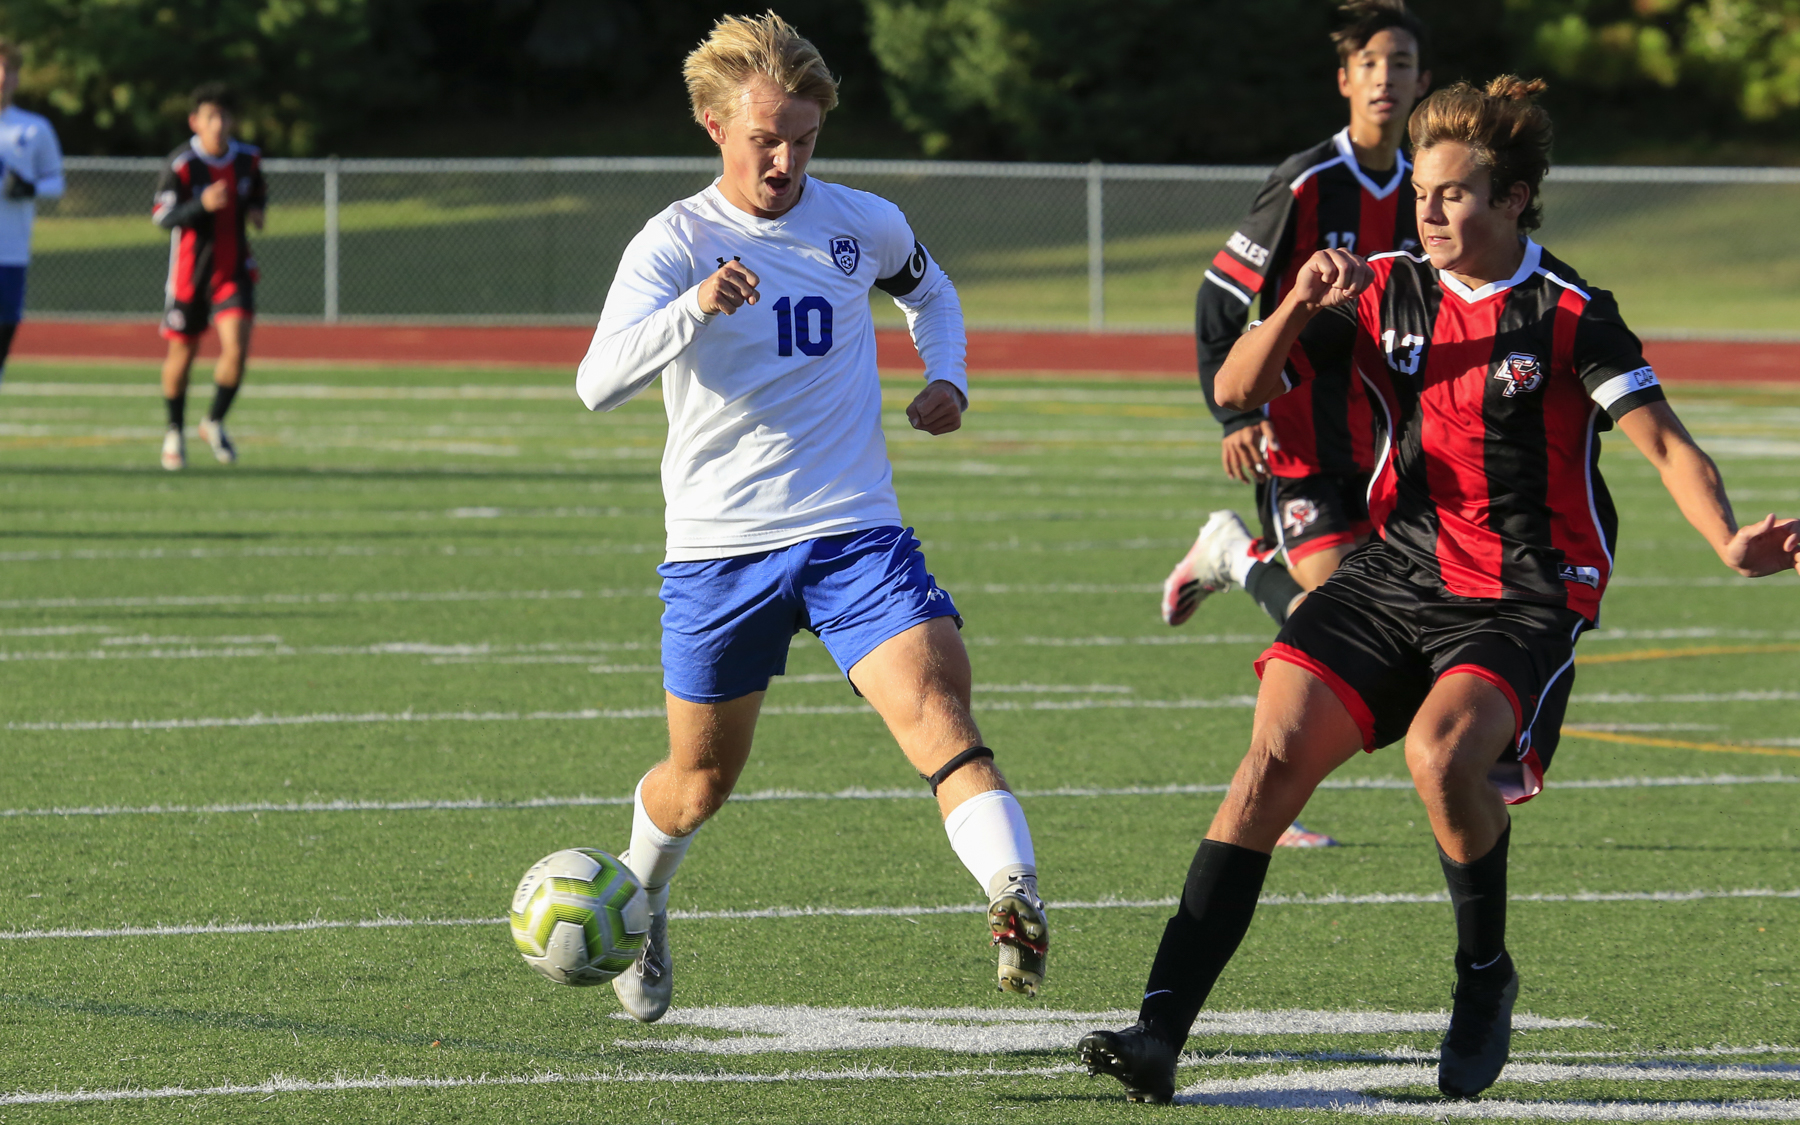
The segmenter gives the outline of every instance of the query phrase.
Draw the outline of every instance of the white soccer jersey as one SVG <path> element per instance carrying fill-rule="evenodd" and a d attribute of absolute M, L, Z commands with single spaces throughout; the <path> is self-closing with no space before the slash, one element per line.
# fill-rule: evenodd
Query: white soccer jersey
<path fill-rule="evenodd" d="M 0 197 L 0 265 L 28 265 L 36 199 L 58 199 L 64 192 L 62 156 L 55 132 L 47 118 L 9 105 L 0 114 L 0 164 L 36 187 L 36 197 L 17 200 Z"/>
<path fill-rule="evenodd" d="M 702 560 L 768 551 L 817 537 L 900 523 L 880 418 L 881 398 L 869 297 L 878 282 L 905 311 L 929 381 L 948 380 L 967 398 L 961 307 L 952 284 L 924 251 L 898 207 L 880 197 L 808 177 L 799 203 L 777 219 L 761 219 L 734 207 L 714 186 L 674 204 L 650 221 L 625 251 L 576 384 L 589 409 L 612 410 L 661 376 L 669 429 L 663 462 L 668 561 Z M 700 313 L 698 284 L 735 257 L 759 277 L 759 301 L 729 315 Z"/>

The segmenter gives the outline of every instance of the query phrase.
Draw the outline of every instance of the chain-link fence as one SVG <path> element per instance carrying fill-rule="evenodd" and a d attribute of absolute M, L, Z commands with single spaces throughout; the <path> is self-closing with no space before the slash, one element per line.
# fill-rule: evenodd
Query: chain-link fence
<path fill-rule="evenodd" d="M 262 269 L 258 306 L 264 315 L 325 321 L 590 322 L 596 318 L 621 250 L 652 214 L 711 182 L 718 164 L 707 158 L 574 158 L 545 160 L 270 160 L 268 230 L 251 238 Z M 821 159 L 811 172 L 894 200 L 957 283 L 971 324 L 979 326 L 1182 330 L 1191 323 L 1193 295 L 1207 264 L 1248 206 L 1267 168 L 923 162 Z M 1615 290 L 1632 324 L 1661 334 L 1800 331 L 1800 169 L 1566 168 L 1556 169 L 1545 189 L 1546 223 L 1539 239 L 1595 285 Z M 159 160 L 71 157 L 66 197 L 40 208 L 28 301 L 36 316 L 152 316 L 160 311 L 169 237 L 148 220 Z M 876 302 L 882 321 L 900 322 L 885 300 Z"/>

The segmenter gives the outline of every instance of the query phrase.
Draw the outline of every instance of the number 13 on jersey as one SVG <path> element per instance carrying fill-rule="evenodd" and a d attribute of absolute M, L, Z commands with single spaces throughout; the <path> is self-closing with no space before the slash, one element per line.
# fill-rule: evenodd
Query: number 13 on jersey
<path fill-rule="evenodd" d="M 795 301 L 785 295 L 773 304 L 777 325 L 777 355 L 784 357 L 792 356 L 796 345 L 802 354 L 813 357 L 824 356 L 832 347 L 833 309 L 829 302 L 821 296 L 806 296 Z"/>

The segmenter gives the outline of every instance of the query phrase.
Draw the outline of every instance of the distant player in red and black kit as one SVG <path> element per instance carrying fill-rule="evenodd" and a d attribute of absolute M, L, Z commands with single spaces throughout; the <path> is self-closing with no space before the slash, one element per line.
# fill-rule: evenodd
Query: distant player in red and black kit
<path fill-rule="evenodd" d="M 1470 1098 L 1492 1085 L 1506 1062 L 1519 979 L 1505 945 L 1509 805 L 1541 791 L 1571 687 L 1576 637 L 1595 624 L 1613 565 L 1618 520 L 1599 471 L 1600 433 L 1616 425 L 1656 469 L 1683 514 L 1736 574 L 1757 578 L 1795 566 L 1797 520 L 1738 527 L 1716 466 L 1683 429 L 1613 300 L 1526 236 L 1540 224 L 1539 186 L 1549 165 L 1550 119 L 1531 99 L 1544 84 L 1502 76 L 1482 91 L 1463 83 L 1433 95 L 1411 117 L 1416 215 L 1425 254 L 1390 253 L 1366 262 L 1341 249 L 1312 254 L 1277 308 L 1237 343 L 1216 377 L 1220 403 L 1247 410 L 1311 379 L 1296 343 L 1312 362 L 1355 363 L 1387 425 L 1369 502 L 1378 538 L 1351 554 L 1295 612 L 1256 666 L 1263 676 L 1250 748 L 1192 863 L 1177 914 L 1167 924 L 1133 1028 L 1089 1033 L 1079 1048 L 1091 1071 L 1120 1077 L 1133 1100 L 1170 1100 L 1178 1054 L 1207 995 L 1249 927 L 1277 838 L 1328 774 L 1357 754 L 1405 738 L 1405 758 L 1435 835 L 1455 917 L 1457 986 L 1437 1079 L 1445 1096 Z"/>
<path fill-rule="evenodd" d="M 1340 27 L 1332 36 L 1340 61 L 1337 87 L 1350 106 L 1350 125 L 1331 138 L 1283 161 L 1261 189 L 1250 213 L 1211 263 L 1198 293 L 1196 319 L 1200 376 L 1208 404 L 1225 429 L 1221 457 L 1228 476 L 1255 484 L 1263 536 L 1254 543 L 1242 520 L 1228 509 L 1212 513 L 1190 551 L 1165 581 L 1161 613 L 1169 625 L 1182 625 L 1206 595 L 1239 585 L 1280 625 L 1304 592 L 1322 583 L 1344 556 L 1369 537 L 1365 488 L 1373 465 L 1374 423 L 1365 391 L 1346 364 L 1324 365 L 1304 388 L 1261 409 L 1238 411 L 1222 408 L 1214 398 L 1214 378 L 1256 303 L 1266 317 L 1292 287 L 1299 267 L 1317 250 L 1339 248 L 1363 255 L 1416 247 L 1408 158 L 1400 149 L 1409 113 L 1430 84 L 1425 65 L 1427 27 L 1398 0 L 1351 0 L 1339 9 Z"/>
<path fill-rule="evenodd" d="M 157 188 L 153 216 L 158 225 L 171 231 L 171 251 L 161 335 L 170 342 L 161 377 L 169 420 L 160 458 L 164 469 L 179 470 L 186 464 L 183 430 L 189 371 L 208 325 L 216 321 L 222 351 L 214 371 L 215 395 L 209 415 L 197 428 L 222 463 L 233 463 L 238 455 L 222 424 L 243 378 L 254 313 L 254 292 L 259 273 L 247 239 L 246 224 L 262 231 L 267 197 L 259 149 L 231 138 L 236 103 L 224 84 L 208 83 L 194 90 L 188 123 L 195 136 L 169 156 Z"/>

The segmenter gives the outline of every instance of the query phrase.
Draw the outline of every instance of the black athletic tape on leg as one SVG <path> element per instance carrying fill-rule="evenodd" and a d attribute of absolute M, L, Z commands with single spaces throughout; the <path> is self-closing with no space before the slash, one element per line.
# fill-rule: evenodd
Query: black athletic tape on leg
<path fill-rule="evenodd" d="M 977 745 L 969 748 L 955 756 L 933 774 L 928 775 L 921 773 L 920 775 L 927 783 L 933 796 L 936 796 L 940 784 L 960 768 L 972 761 L 983 758 L 991 760 L 995 757 L 992 750 L 984 746 Z"/>

